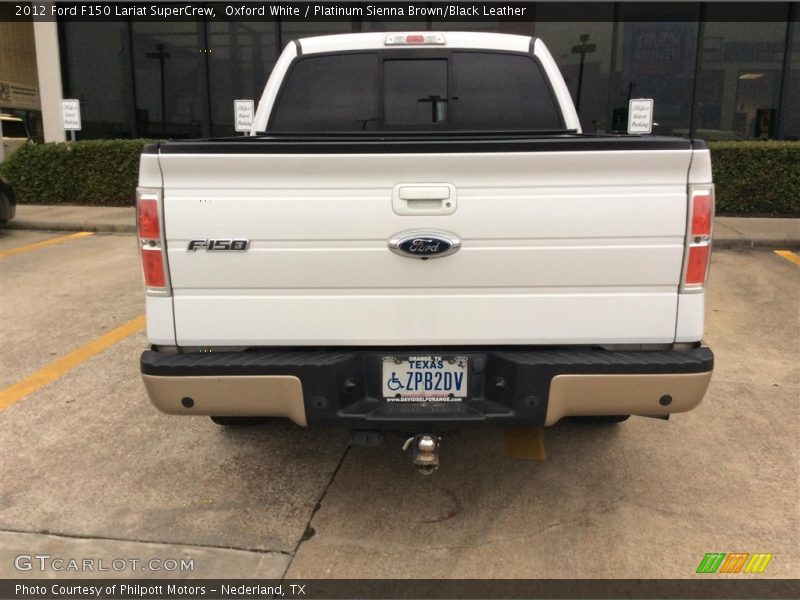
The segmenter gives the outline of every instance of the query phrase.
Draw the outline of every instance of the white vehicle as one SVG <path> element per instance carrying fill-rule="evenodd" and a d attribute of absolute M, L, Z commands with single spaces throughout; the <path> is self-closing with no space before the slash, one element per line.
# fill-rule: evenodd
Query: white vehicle
<path fill-rule="evenodd" d="M 542 40 L 516 35 L 423 32 L 354 34 L 303 39 L 289 44 L 276 64 L 259 104 L 251 137 L 153 144 L 142 153 L 138 194 L 139 235 L 146 288 L 148 349 L 140 358 L 147 393 L 158 408 L 172 414 L 209 415 L 220 423 L 238 423 L 242 417 L 288 417 L 301 426 L 340 425 L 355 430 L 394 430 L 411 434 L 415 464 L 428 471 L 438 465 L 438 438 L 445 429 L 488 422 L 501 425 L 551 425 L 570 415 L 620 421 L 626 415 L 664 416 L 694 408 L 703 397 L 713 370 L 713 354 L 702 343 L 705 282 L 709 263 L 714 194 L 709 153 L 703 142 L 679 138 L 583 134 L 565 83 Z"/>

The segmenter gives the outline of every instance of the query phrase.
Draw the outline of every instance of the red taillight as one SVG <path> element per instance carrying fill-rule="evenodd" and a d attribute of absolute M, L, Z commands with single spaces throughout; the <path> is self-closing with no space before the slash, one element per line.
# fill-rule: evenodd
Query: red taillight
<path fill-rule="evenodd" d="M 685 283 L 691 285 L 701 285 L 705 283 L 710 253 L 710 245 L 696 246 L 689 248 L 686 271 Z"/>
<path fill-rule="evenodd" d="M 140 198 L 137 204 L 138 214 L 138 231 L 140 238 L 152 240 L 158 240 L 160 236 L 160 230 L 158 210 L 158 204 L 156 199 Z"/>
<path fill-rule="evenodd" d="M 406 43 L 424 43 L 425 39 L 426 38 L 422 35 L 407 35 L 406 38 Z"/>
<path fill-rule="evenodd" d="M 710 194 L 698 194 L 693 197 L 691 232 L 692 236 L 707 236 L 711 235 L 714 200 Z"/>
<path fill-rule="evenodd" d="M 685 261 L 683 267 L 683 280 L 681 288 L 682 292 L 701 291 L 706 281 L 709 266 L 714 213 L 714 191 L 712 185 L 690 188 L 689 219 L 687 229 Z"/>
<path fill-rule="evenodd" d="M 163 263 L 162 251 L 157 248 L 153 248 L 143 247 L 141 251 L 141 256 L 145 282 L 146 286 L 151 287 L 166 287 Z"/>
<path fill-rule="evenodd" d="M 164 247 L 163 233 L 160 222 L 160 190 L 155 189 L 137 188 L 137 225 L 143 274 L 148 294 L 169 295 L 168 272 Z"/>

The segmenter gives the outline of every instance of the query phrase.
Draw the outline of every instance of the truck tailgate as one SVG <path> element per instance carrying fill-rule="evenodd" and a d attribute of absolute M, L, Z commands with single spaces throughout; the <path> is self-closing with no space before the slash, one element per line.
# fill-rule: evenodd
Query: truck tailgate
<path fill-rule="evenodd" d="M 686 227 L 687 177 L 693 150 L 688 146 L 680 149 L 495 152 L 274 153 L 249 150 L 236 153 L 172 151 L 159 155 L 164 185 L 164 219 L 178 345 L 356 345 L 361 346 L 406 345 L 666 343 L 674 341 L 680 275 Z M 450 256 L 425 261 L 399 256 L 388 249 L 388 241 L 398 233 L 411 230 L 445 231 L 461 238 L 462 248 Z M 453 214 L 401 215 L 394 211 L 391 198 L 396 185 L 453 186 Z M 249 239 L 248 251 L 187 251 L 190 239 Z"/>

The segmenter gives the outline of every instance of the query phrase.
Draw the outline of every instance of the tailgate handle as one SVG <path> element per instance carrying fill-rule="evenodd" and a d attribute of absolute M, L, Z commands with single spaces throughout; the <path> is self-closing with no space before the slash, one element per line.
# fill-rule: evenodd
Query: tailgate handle
<path fill-rule="evenodd" d="M 446 186 L 402 186 L 399 190 L 399 197 L 403 200 L 442 200 L 450 198 L 450 188 Z"/>
<path fill-rule="evenodd" d="M 392 199 L 392 207 L 395 214 L 403 216 L 420 215 L 434 216 L 439 215 L 449 215 L 455 212 L 457 205 L 457 197 L 455 185 L 448 183 L 417 183 L 413 184 L 398 184 L 393 188 Z"/>

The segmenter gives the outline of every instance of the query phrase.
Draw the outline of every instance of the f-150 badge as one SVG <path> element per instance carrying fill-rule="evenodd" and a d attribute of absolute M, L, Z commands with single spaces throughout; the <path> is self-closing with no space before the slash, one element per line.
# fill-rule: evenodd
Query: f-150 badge
<path fill-rule="evenodd" d="M 405 257 L 418 258 L 424 260 L 443 257 L 454 253 L 460 249 L 461 245 L 460 239 L 454 235 L 446 232 L 424 231 L 411 231 L 397 234 L 389 242 L 389 247 L 392 252 Z"/>
<path fill-rule="evenodd" d="M 245 239 L 199 239 L 191 240 L 188 245 L 187 251 L 196 251 L 200 249 L 204 249 L 208 251 L 244 251 L 248 249 L 249 245 L 249 240 Z"/>

